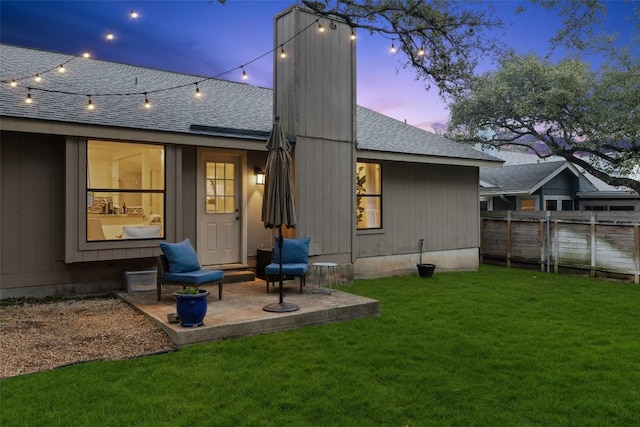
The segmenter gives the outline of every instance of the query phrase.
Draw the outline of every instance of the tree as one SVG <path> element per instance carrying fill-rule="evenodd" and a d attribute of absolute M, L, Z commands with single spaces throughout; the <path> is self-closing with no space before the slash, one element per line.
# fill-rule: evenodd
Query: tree
<path fill-rule="evenodd" d="M 581 167 L 611 185 L 631 187 L 640 193 L 640 183 L 632 179 L 620 177 L 618 173 L 627 173 L 640 164 L 639 129 L 640 123 L 639 62 L 637 45 L 627 50 L 614 45 L 615 35 L 598 31 L 607 10 L 607 3 L 599 0 L 532 0 L 517 7 L 516 14 L 528 7 L 540 7 L 561 17 L 563 23 L 550 42 L 549 54 L 559 47 L 565 47 L 577 58 L 580 53 L 601 53 L 607 60 L 598 73 L 591 73 L 587 64 L 574 59 L 567 59 L 555 65 L 532 56 L 520 57 L 507 50 L 500 38 L 504 22 L 494 11 L 490 2 L 461 2 L 442 0 L 300 0 L 321 16 L 336 16 L 355 28 L 361 28 L 391 39 L 407 57 L 401 67 L 413 67 L 428 89 L 434 84 L 443 98 L 451 103 L 451 134 L 461 141 L 491 145 L 517 144 L 532 148 L 541 158 L 556 154 Z M 501 69 L 476 78 L 475 69 L 480 59 L 497 60 Z M 628 3 L 636 9 L 627 19 L 640 19 L 640 8 L 634 3 Z"/>
<path fill-rule="evenodd" d="M 610 185 L 628 187 L 640 193 L 640 181 L 620 176 L 627 174 L 640 164 L 640 65 L 629 62 L 624 66 L 606 66 L 598 72 L 591 72 L 588 64 L 575 59 L 566 59 L 556 64 L 530 56 L 511 55 L 503 59 L 498 70 L 478 77 L 466 92 L 457 97 L 451 106 L 450 132 L 452 137 L 459 141 L 497 147 L 512 145 L 527 147 L 542 158 L 557 155 L 582 168 Z"/>
<path fill-rule="evenodd" d="M 340 18 L 354 29 L 360 28 L 372 33 L 377 33 L 390 40 L 390 44 L 406 55 L 401 61 L 401 68 L 413 67 L 428 90 L 433 83 L 443 96 L 458 93 L 466 86 L 466 82 L 473 76 L 478 61 L 483 58 L 493 57 L 504 50 L 503 44 L 499 39 L 499 30 L 503 28 L 503 22 L 495 13 L 490 4 L 479 7 L 470 7 L 470 2 L 462 2 L 442 0 L 427 1 L 421 0 L 372 0 L 356 1 L 352 0 L 320 1 L 301 0 L 303 4 L 314 11 L 320 16 L 328 16 Z"/>

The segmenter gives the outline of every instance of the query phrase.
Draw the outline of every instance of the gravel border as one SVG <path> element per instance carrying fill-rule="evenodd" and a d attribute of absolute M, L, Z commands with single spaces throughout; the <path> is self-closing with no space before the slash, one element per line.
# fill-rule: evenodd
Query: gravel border
<path fill-rule="evenodd" d="M 143 315 L 121 300 L 114 297 L 103 298 L 19 303 L 0 306 L 0 378 L 22 375 L 95 360 L 120 360 L 177 350 L 178 348 L 164 332 Z"/>

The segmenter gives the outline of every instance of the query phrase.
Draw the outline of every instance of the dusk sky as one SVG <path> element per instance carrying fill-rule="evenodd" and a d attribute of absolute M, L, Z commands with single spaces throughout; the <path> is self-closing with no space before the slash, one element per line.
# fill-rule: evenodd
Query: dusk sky
<path fill-rule="evenodd" d="M 129 1 L 2 1 L 0 5 L 0 41 L 7 44 L 44 49 L 74 55 L 89 51 L 94 58 L 210 77 L 235 68 L 273 50 L 273 17 L 296 2 L 279 0 L 228 0 L 224 6 L 216 0 L 182 1 L 133 0 Z M 358 104 L 392 117 L 429 130 L 448 121 L 448 114 L 434 87 L 427 92 L 423 81 L 416 81 L 414 72 L 410 69 L 398 71 L 401 54 L 390 54 L 390 40 L 360 30 L 357 42 L 357 90 Z M 531 10 L 516 16 L 513 11 L 523 2 L 502 1 L 494 3 L 508 25 L 505 41 L 522 53 L 546 54 L 549 40 L 560 21 L 548 12 Z M 609 1 L 608 30 L 617 29 L 626 43 L 639 30 L 623 18 L 639 5 L 621 1 Z M 248 84 L 272 88 L 272 54 L 247 66 Z M 218 78 L 241 82 L 241 72 L 235 71 Z M 105 39 L 107 32 L 113 32 L 115 39 L 109 42 Z M 136 20 L 129 16 L 131 9 L 140 13 Z"/>

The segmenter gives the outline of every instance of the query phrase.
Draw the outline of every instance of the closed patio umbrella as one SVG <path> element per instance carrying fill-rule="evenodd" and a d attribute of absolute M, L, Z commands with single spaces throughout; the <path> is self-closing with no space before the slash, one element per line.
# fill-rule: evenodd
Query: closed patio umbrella
<path fill-rule="evenodd" d="M 296 224 L 296 220 L 293 197 L 292 159 L 289 152 L 290 145 L 282 128 L 280 117 L 276 115 L 272 130 L 267 143 L 268 153 L 265 170 L 266 175 L 262 211 L 262 220 L 266 228 L 278 228 L 278 242 L 280 266 L 279 273 L 279 303 L 275 303 L 265 306 L 263 310 L 273 312 L 288 312 L 295 311 L 300 308 L 295 304 L 284 302 L 283 290 L 282 255 L 283 244 L 282 227 L 293 228 Z"/>

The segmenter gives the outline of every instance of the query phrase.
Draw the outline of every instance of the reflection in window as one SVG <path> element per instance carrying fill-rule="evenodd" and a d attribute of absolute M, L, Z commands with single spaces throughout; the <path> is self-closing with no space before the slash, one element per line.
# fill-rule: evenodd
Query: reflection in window
<path fill-rule="evenodd" d="M 235 164 L 223 162 L 206 162 L 206 175 L 205 179 L 206 191 L 206 213 L 231 213 L 235 212 L 236 203 L 235 202 Z"/>
<path fill-rule="evenodd" d="M 376 163 L 367 163 L 357 162 L 357 170 L 356 183 L 357 205 L 356 209 L 357 221 L 357 229 L 376 229 L 382 227 L 381 216 L 381 200 L 382 196 L 381 181 L 381 165 Z"/>
<path fill-rule="evenodd" d="M 87 146 L 87 241 L 126 239 L 137 239 L 160 238 L 164 236 L 164 207 L 165 193 L 164 146 L 158 145 L 97 141 L 88 141 Z"/>

